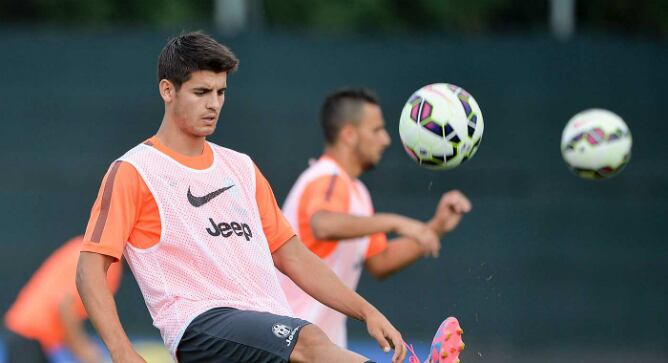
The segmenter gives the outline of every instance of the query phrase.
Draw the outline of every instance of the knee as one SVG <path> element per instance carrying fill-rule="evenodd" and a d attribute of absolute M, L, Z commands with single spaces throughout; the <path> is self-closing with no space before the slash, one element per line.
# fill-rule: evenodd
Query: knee
<path fill-rule="evenodd" d="M 290 356 L 290 362 L 312 362 L 316 360 L 317 355 L 325 350 L 329 347 L 334 345 L 323 331 L 317 326 L 313 324 L 308 325 L 303 327 L 299 334 L 297 342 L 293 351 Z"/>

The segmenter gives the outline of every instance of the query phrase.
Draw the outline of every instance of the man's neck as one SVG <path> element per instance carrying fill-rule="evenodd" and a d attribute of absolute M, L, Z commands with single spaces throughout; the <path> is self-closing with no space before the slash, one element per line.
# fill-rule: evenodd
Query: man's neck
<path fill-rule="evenodd" d="M 342 169 L 348 174 L 351 179 L 356 179 L 362 174 L 363 170 L 356 157 L 350 152 L 337 147 L 327 146 L 324 151 L 323 154 L 335 160 Z"/>
<path fill-rule="evenodd" d="M 156 138 L 166 147 L 180 154 L 191 157 L 198 156 L 202 154 L 204 150 L 205 141 L 205 137 L 197 137 L 183 133 L 182 131 L 174 127 L 169 127 L 164 121 L 156 134 Z"/>

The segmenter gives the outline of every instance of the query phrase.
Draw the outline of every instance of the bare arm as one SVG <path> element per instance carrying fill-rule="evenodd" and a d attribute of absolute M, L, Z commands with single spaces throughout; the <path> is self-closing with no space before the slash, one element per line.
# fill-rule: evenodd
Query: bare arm
<path fill-rule="evenodd" d="M 401 216 L 385 213 L 379 213 L 368 217 L 356 216 L 345 213 L 320 210 L 312 215 L 310 222 L 315 238 L 322 240 L 335 240 L 355 238 L 381 232 L 384 233 L 395 232 Z"/>
<path fill-rule="evenodd" d="M 425 251 L 424 247 L 418 244 L 414 238 L 401 237 L 389 242 L 386 249 L 382 252 L 372 257 L 368 258 L 365 262 L 365 268 L 377 279 L 383 279 L 411 264 L 425 255 Z"/>
<path fill-rule="evenodd" d="M 403 362 L 406 352 L 401 335 L 378 310 L 359 295 L 344 285 L 329 267 L 310 251 L 303 244 L 297 237 L 293 237 L 272 254 L 274 263 L 278 269 L 291 279 L 307 293 L 322 303 L 348 316 L 365 322 L 370 335 L 375 338 L 384 350 L 389 351 L 390 347 L 394 347 L 395 351 L 392 362 Z"/>
<path fill-rule="evenodd" d="M 94 363 L 102 361 L 102 357 L 96 346 L 88 336 L 84 327 L 83 321 L 74 311 L 74 305 L 75 299 L 71 294 L 67 294 L 58 306 L 58 310 L 59 316 L 64 328 L 64 340 L 65 344 L 82 363 Z"/>
<path fill-rule="evenodd" d="M 370 258 L 365 261 L 365 268 L 377 279 L 383 279 L 388 277 L 394 273 L 413 263 L 420 258 L 429 255 L 437 257 L 440 250 L 440 243 L 436 245 L 435 250 L 432 250 L 418 243 L 416 239 L 408 237 L 400 237 L 392 240 L 384 251 Z M 445 233 L 435 221 L 432 220 L 426 225 L 440 237 Z"/>
<path fill-rule="evenodd" d="M 370 273 L 377 279 L 383 279 L 411 264 L 426 254 L 430 254 L 436 258 L 440 249 L 440 243 L 437 245 L 435 250 L 429 250 L 429 245 L 419 244 L 412 238 L 400 237 L 390 242 L 385 250 L 379 254 L 367 259 L 365 266 Z M 431 220 L 426 223 L 429 229 L 435 233 L 439 238 L 453 229 L 458 225 L 463 215 L 471 210 L 471 203 L 459 190 L 454 190 L 442 195 L 434 215 Z"/>
<path fill-rule="evenodd" d="M 440 249 L 440 242 L 436 233 L 436 229 L 429 225 L 410 218 L 395 214 L 380 213 L 367 217 L 356 216 L 338 212 L 318 211 L 311 217 L 311 225 L 316 238 L 325 240 L 338 239 L 345 239 L 366 236 L 376 233 L 384 233 L 393 232 L 403 236 L 390 242 L 384 251 L 366 261 L 365 266 L 374 277 L 382 279 L 414 262 L 422 256 L 429 255 L 436 257 Z"/>
<path fill-rule="evenodd" d="M 76 278 L 77 288 L 92 323 L 109 351 L 113 362 L 132 363 L 138 362 L 147 363 L 134 350 L 126 334 L 121 325 L 112 294 L 108 287 L 106 280 L 106 273 L 112 261 L 112 257 L 90 252 L 81 252 L 78 263 Z"/>
<path fill-rule="evenodd" d="M 430 254 L 435 255 L 439 246 L 438 241 L 438 237 L 428 225 L 417 220 L 396 214 L 384 213 L 378 213 L 371 216 L 357 216 L 339 212 L 323 211 L 317 211 L 311 218 L 310 222 L 315 238 L 322 240 L 335 240 L 348 239 L 366 236 L 376 233 L 386 233 L 391 232 L 399 235 L 416 239 Z"/>

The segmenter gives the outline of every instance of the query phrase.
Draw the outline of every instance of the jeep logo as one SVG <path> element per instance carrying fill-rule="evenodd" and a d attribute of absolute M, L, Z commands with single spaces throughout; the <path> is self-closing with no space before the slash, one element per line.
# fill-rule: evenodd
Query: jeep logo
<path fill-rule="evenodd" d="M 220 235 L 225 238 L 230 237 L 233 233 L 237 236 L 242 236 L 248 241 L 253 237 L 252 232 L 249 226 L 245 223 L 233 222 L 228 223 L 224 222 L 220 223 L 216 223 L 212 218 L 209 218 L 212 228 L 206 228 L 206 231 L 212 236 L 218 236 Z"/>

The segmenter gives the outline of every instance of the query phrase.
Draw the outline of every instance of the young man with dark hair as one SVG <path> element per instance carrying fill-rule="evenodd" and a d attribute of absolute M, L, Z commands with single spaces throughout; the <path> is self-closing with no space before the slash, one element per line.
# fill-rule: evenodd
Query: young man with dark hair
<path fill-rule="evenodd" d="M 375 213 L 370 195 L 366 187 L 358 178 L 379 163 L 390 142 L 377 96 L 371 91 L 363 88 L 351 88 L 337 91 L 326 97 L 321 109 L 320 119 L 325 141 L 324 154 L 303 172 L 295 183 L 283 206 L 284 214 L 303 242 L 330 267 L 349 288 L 356 289 L 363 266 L 378 279 L 384 278 L 425 256 L 437 256 L 441 247 L 439 238 L 456 227 L 465 213 L 470 212 L 471 204 L 461 192 L 454 190 L 442 195 L 433 217 L 426 223 L 397 214 Z M 343 347 L 347 345 L 346 317 L 318 302 L 287 278 L 281 278 L 281 283 L 292 309 L 298 317 L 307 318 L 325 331 L 333 342 Z M 458 322 L 440 325 L 455 332 L 459 330 Z M 395 233 L 400 237 L 388 243 L 386 233 Z"/>
<path fill-rule="evenodd" d="M 120 323 L 111 294 L 101 283 L 110 264 L 124 255 L 139 285 L 155 326 L 159 329 L 166 346 L 179 362 L 366 362 L 366 358 L 337 346 L 315 325 L 293 317 L 275 273 L 276 267 L 319 301 L 349 316 L 365 322 L 370 335 L 387 351 L 394 347 L 393 363 L 402 362 L 406 354 L 401 335 L 378 310 L 342 283 L 335 274 L 300 242 L 279 210 L 269 184 L 248 156 L 205 141 L 214 131 L 224 102 L 228 74 L 236 69 L 238 61 L 228 49 L 205 34 L 197 32 L 181 35 L 169 41 L 161 53 L 158 66 L 159 90 L 166 107 L 161 126 L 155 135 L 129 151 L 112 164 L 105 177 L 92 210 L 78 266 L 77 285 L 92 322 L 109 350 L 114 362 L 131 363 L 144 361 L 133 348 Z"/>

